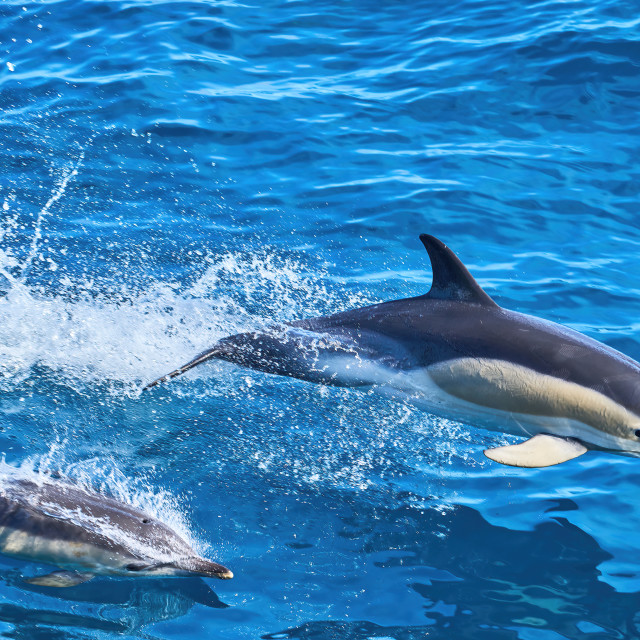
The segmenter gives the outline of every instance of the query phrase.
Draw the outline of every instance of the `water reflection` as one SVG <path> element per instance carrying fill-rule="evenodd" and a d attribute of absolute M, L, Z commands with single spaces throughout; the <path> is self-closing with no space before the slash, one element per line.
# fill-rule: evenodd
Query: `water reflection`
<path fill-rule="evenodd" d="M 358 552 L 366 554 L 376 567 L 385 570 L 381 575 L 387 590 L 383 593 L 372 583 L 367 590 L 372 598 L 384 598 L 383 607 L 395 606 L 400 621 L 407 602 L 407 587 L 421 596 L 424 623 L 407 626 L 386 626 L 357 618 L 357 612 L 348 620 L 307 622 L 296 627 L 264 635 L 264 639 L 292 638 L 307 640 L 386 638 L 472 638 L 477 639 L 554 638 L 607 638 L 636 637 L 640 630 L 639 593 L 619 593 L 610 585 L 600 580 L 598 565 L 611 557 L 590 535 L 561 516 L 551 514 L 532 531 L 519 531 L 489 524 L 475 509 L 459 506 L 447 512 L 403 508 L 391 511 L 372 509 L 365 513 L 360 510 L 344 520 L 344 530 L 339 534 L 357 541 Z M 550 505 L 549 512 L 569 511 L 578 507 L 566 499 L 562 504 Z"/>
<path fill-rule="evenodd" d="M 121 634 L 127 630 L 126 625 L 101 619 L 86 615 L 73 614 L 52 610 L 36 610 L 10 604 L 0 604 L 0 621 L 16 626 L 10 631 L 2 633 L 2 637 L 30 640 L 65 640 L 70 637 L 67 632 L 61 631 L 57 627 L 70 628 L 78 628 L 89 630 L 109 631 Z M 71 636 L 75 637 L 87 637 L 85 636 Z"/>
<path fill-rule="evenodd" d="M 42 609 L 32 605 L 29 609 L 7 604 L 0 605 L 0 621 L 16 626 L 9 632 L 5 632 L 2 637 L 21 638 L 49 638 L 53 639 L 70 637 L 59 631 L 58 627 L 111 632 L 119 635 L 134 633 L 149 624 L 180 618 L 189 612 L 195 603 L 219 610 L 227 607 L 203 579 L 195 578 L 169 579 L 142 579 L 131 580 L 100 578 L 84 584 L 64 589 L 54 589 L 25 583 L 15 571 L 5 576 L 5 584 L 46 597 Z M 50 599 L 61 600 L 66 604 L 74 602 L 81 606 L 72 607 L 74 612 L 54 609 Z"/>

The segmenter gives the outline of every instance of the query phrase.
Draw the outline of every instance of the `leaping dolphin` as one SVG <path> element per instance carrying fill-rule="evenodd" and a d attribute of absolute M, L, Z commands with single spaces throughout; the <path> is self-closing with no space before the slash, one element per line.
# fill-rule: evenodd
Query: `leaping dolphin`
<path fill-rule="evenodd" d="M 167 525 L 155 518 L 120 501 L 88 491 L 73 484 L 46 479 L 40 482 L 26 479 L 16 478 L 4 481 L 0 489 L 0 551 L 8 555 L 58 566 L 63 569 L 49 574 L 26 579 L 28 583 L 45 586 L 68 587 L 88 581 L 95 575 L 138 576 L 202 576 L 228 579 L 233 577 L 233 573 L 223 566 L 199 556 L 190 545 Z"/>
<path fill-rule="evenodd" d="M 454 253 L 438 239 L 427 234 L 419 236 L 430 257 L 433 275 L 431 290 L 426 295 L 386 302 L 331 315 L 294 321 L 263 332 L 243 333 L 227 337 L 175 371 L 147 385 L 145 389 L 179 375 L 197 365 L 214 358 L 269 373 L 289 376 L 323 384 L 346 386 L 377 385 L 380 389 L 405 397 L 438 415 L 499 431 L 531 438 L 522 443 L 485 450 L 487 457 L 503 464 L 525 467 L 545 467 L 569 460 L 593 448 L 640 456 L 640 364 L 612 348 L 556 323 L 503 309 L 485 293 Z"/>

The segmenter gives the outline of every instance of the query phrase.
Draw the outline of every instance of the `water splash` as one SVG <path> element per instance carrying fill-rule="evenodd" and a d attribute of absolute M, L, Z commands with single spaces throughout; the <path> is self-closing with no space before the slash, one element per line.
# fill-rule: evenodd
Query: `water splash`
<path fill-rule="evenodd" d="M 31 236 L 21 248 L 18 239 L 31 225 L 19 223 L 15 194 L 5 195 L 0 223 L 0 274 L 4 279 L 4 293 L 0 297 L 0 390 L 9 391 L 29 380 L 36 368 L 52 374 L 57 382 L 79 393 L 100 385 L 113 395 L 136 396 L 141 385 L 181 363 L 212 344 L 223 335 L 263 327 L 267 324 L 325 312 L 368 302 L 364 296 L 348 296 L 333 290 L 326 272 L 315 263 L 311 269 L 307 257 L 262 247 L 257 251 L 230 251 L 213 254 L 198 253 L 193 270 L 202 274 L 187 285 L 170 278 L 164 281 L 150 280 L 148 272 L 129 270 L 126 280 L 99 276 L 99 287 L 93 273 L 58 273 L 57 257 L 44 223 L 52 210 L 69 192 L 70 185 L 80 174 L 85 157 L 85 147 L 80 147 L 78 153 L 61 168 L 50 171 L 57 178 L 48 198 L 36 215 Z M 65 264 L 81 261 L 64 248 Z"/>
<path fill-rule="evenodd" d="M 109 384 L 116 390 L 134 395 L 140 383 L 163 373 L 208 347 L 223 335 L 262 327 L 271 322 L 299 317 L 309 308 L 332 299 L 322 280 L 302 275 L 303 265 L 294 260 L 265 252 L 260 256 L 228 253 L 213 259 L 201 277 L 184 291 L 176 282 L 152 283 L 145 291 L 133 292 L 123 285 L 119 291 L 115 283 L 111 292 L 97 295 L 91 292 L 88 283 L 67 281 L 64 288 L 55 293 L 41 292 L 15 280 L 0 301 L 0 384 L 5 391 L 22 382 L 36 366 L 47 368 L 75 390 L 82 390 L 86 385 Z"/>
<path fill-rule="evenodd" d="M 51 207 L 63 197 L 66 191 L 68 185 L 72 178 L 76 177 L 85 157 L 85 152 L 83 148 L 80 148 L 78 158 L 69 165 L 63 169 L 57 184 L 55 186 L 51 195 L 45 204 L 38 213 L 35 223 L 34 231 L 29 251 L 21 267 L 20 283 L 24 284 L 26 279 L 40 248 L 43 237 L 43 224 L 46 216 L 49 215 Z M 50 264 L 55 268 L 55 264 L 50 260 Z"/>
<path fill-rule="evenodd" d="M 76 158 L 62 169 L 48 199 L 38 212 L 25 256 L 20 260 L 16 244 L 17 214 L 10 211 L 16 197 L 6 195 L 3 209 L 4 217 L 0 223 L 0 273 L 5 279 L 5 292 L 0 299 L 0 389 L 9 390 L 25 381 L 37 366 L 54 372 L 57 380 L 81 392 L 89 385 L 106 385 L 111 393 L 135 395 L 141 382 L 149 380 L 211 345 L 222 335 L 261 327 L 268 323 L 319 313 L 346 302 L 327 285 L 326 274 L 315 265 L 312 272 L 303 258 L 264 248 L 256 252 L 238 251 L 207 255 L 201 253 L 193 269 L 202 274 L 188 285 L 175 281 L 149 281 L 149 273 L 129 273 L 127 281 L 102 279 L 98 288 L 91 273 L 79 275 L 61 274 L 44 286 L 31 283 L 45 272 L 53 273 L 57 267 L 44 224 L 54 205 L 63 199 L 73 179 L 79 175 L 86 154 L 81 148 Z"/>

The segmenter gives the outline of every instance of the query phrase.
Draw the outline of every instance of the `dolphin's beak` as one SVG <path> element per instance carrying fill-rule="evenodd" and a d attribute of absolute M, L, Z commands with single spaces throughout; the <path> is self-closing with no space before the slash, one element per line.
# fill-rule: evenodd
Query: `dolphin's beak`
<path fill-rule="evenodd" d="M 222 579 L 229 579 L 233 578 L 233 573 L 227 568 L 222 565 L 216 563 L 203 558 L 196 557 L 186 559 L 175 564 L 176 567 L 185 571 L 191 574 L 202 575 L 200 576 Z"/>

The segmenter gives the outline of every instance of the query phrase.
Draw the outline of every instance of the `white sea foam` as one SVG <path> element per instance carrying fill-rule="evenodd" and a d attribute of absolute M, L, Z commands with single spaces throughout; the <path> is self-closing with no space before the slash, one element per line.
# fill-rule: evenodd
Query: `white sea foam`
<path fill-rule="evenodd" d="M 83 283 L 66 283 L 75 290 L 72 298 L 65 292 L 41 292 L 16 281 L 11 282 L 5 295 L 0 298 L 0 375 L 4 389 L 11 388 L 29 376 L 35 366 L 46 367 L 74 388 L 84 384 L 117 383 L 133 392 L 140 384 L 170 370 L 216 342 L 222 335 L 254 329 L 269 323 L 302 316 L 299 292 L 321 291 L 322 287 L 300 277 L 298 265 L 289 261 L 284 263 L 267 254 L 261 257 L 226 254 L 215 260 L 187 291 L 181 291 L 176 283 L 158 283 L 150 285 L 146 290 L 126 297 L 115 290 L 112 297 L 104 295 L 96 296 L 82 290 Z M 238 289 L 234 293 L 217 289 L 220 280 L 231 276 Z M 258 304 L 268 313 L 266 317 L 255 316 L 247 309 Z M 258 302 L 258 293 L 270 295 Z M 4 255 L 0 254 L 0 270 Z"/>
<path fill-rule="evenodd" d="M 203 256 L 193 270 L 202 274 L 187 286 L 178 282 L 150 280 L 149 274 L 141 274 L 138 286 L 117 282 L 102 283 L 98 294 L 90 275 L 74 280 L 67 275 L 53 281 L 59 288 L 30 286 L 27 275 L 38 270 L 57 270 L 59 256 L 49 257 L 43 225 L 50 206 L 62 197 L 69 183 L 77 174 L 78 164 L 66 171 L 37 217 L 32 241 L 23 259 L 18 259 L 12 250 L 1 246 L 3 237 L 11 237 L 16 220 L 9 205 L 0 224 L 0 275 L 4 277 L 5 294 L 0 297 L 0 388 L 8 390 L 23 382 L 37 366 L 51 371 L 58 382 L 78 390 L 90 385 L 105 384 L 114 391 L 135 394 L 142 384 L 170 370 L 212 345 L 221 336 L 323 311 L 338 297 L 328 291 L 321 275 L 308 273 L 302 261 L 265 248 L 257 252 L 228 252 L 213 256 Z M 67 255 L 64 260 L 73 261 L 73 256 Z"/>

